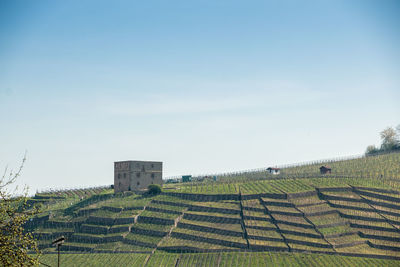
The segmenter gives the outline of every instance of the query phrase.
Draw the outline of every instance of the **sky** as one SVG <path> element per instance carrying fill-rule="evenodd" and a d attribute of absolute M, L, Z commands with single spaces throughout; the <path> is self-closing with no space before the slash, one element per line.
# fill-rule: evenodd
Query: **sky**
<path fill-rule="evenodd" d="M 333 1 L 80 1 L 17 1 L 0 0 L 0 169 L 17 169 L 26 152 L 27 159 L 18 183 L 28 185 L 31 193 L 44 190 L 113 184 L 113 162 L 121 160 L 146 160 L 163 161 L 163 177 L 187 174 L 202 174 L 235 171 L 329 158 L 362 154 L 369 144 L 379 145 L 379 132 L 386 127 L 400 125 L 400 1 L 359 0 Z"/>

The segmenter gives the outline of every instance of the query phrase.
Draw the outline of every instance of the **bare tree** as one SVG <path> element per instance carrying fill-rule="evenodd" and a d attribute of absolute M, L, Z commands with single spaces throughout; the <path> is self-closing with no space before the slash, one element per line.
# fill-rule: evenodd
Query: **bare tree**
<path fill-rule="evenodd" d="M 31 233 L 25 232 L 23 227 L 29 217 L 38 212 L 29 208 L 27 204 L 27 188 L 25 187 L 24 192 L 22 196 L 16 196 L 18 186 L 10 190 L 20 175 L 25 161 L 25 156 L 23 162 L 17 172 L 12 171 L 8 172 L 6 168 L 4 173 L 0 179 L 0 266 L 30 266 L 38 264 L 39 251 L 36 242 Z M 29 252 L 34 252 L 33 254 L 29 254 Z"/>
<path fill-rule="evenodd" d="M 390 150 L 395 147 L 396 143 L 397 143 L 396 136 L 397 135 L 396 130 L 392 127 L 388 127 L 381 132 L 380 131 L 381 141 L 382 139 L 381 149 L 386 150 Z"/>
<path fill-rule="evenodd" d="M 379 150 L 376 146 L 372 145 L 369 145 L 366 150 L 365 154 L 367 155 L 371 155 L 378 152 Z"/>
<path fill-rule="evenodd" d="M 400 124 L 398 125 L 397 125 L 396 129 L 396 133 L 397 145 L 400 146 Z"/>

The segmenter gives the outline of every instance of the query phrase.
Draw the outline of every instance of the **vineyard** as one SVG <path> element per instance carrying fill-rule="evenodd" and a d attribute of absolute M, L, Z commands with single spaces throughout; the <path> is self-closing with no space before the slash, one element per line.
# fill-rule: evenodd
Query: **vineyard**
<path fill-rule="evenodd" d="M 56 258 L 55 248 L 51 246 L 51 240 L 63 234 L 67 240 L 61 247 L 64 266 L 265 266 L 269 264 L 281 266 L 339 266 L 392 266 L 399 265 L 400 255 L 400 194 L 397 180 L 356 176 L 341 177 L 333 174 L 304 178 L 254 179 L 230 179 L 214 182 L 176 184 L 164 186 L 162 194 L 158 195 L 137 194 L 130 192 L 114 194 L 110 188 L 81 189 L 79 193 L 47 192 L 38 194 L 30 200 L 32 205 L 42 204 L 42 213 L 27 222 L 26 230 L 31 231 L 38 240 L 40 248 L 43 252 L 41 262 L 54 267 Z M 391 175 L 396 176 L 398 154 L 376 156 L 374 160 L 390 169 Z M 358 160 L 360 166 L 368 165 L 370 158 Z M 307 172 L 311 166 L 297 167 L 298 172 Z M 357 169 L 355 160 L 347 165 Z"/>
<path fill-rule="evenodd" d="M 126 266 L 171 267 L 202 266 L 206 267 L 213 266 L 227 267 L 256 266 L 313 266 L 317 267 L 322 266 L 330 266 L 334 267 L 339 266 L 398 266 L 398 262 L 393 260 L 367 259 L 362 258 L 315 254 L 286 253 L 268 252 L 256 252 L 252 253 L 240 252 L 238 253 L 207 253 L 197 254 L 155 253 L 151 255 L 138 253 L 130 254 L 63 254 L 61 260 L 61 266 L 84 266 L 91 267 Z M 47 265 L 52 266 L 57 266 L 57 254 L 46 254 L 40 260 Z"/>
<path fill-rule="evenodd" d="M 385 154 L 358 158 L 357 159 L 333 161 L 324 163 L 323 165 L 329 165 L 332 169 L 332 174 L 339 176 L 378 178 L 380 177 L 390 179 L 400 179 L 400 153 L 396 152 L 396 153 Z M 318 174 L 321 164 L 312 164 L 310 165 L 306 165 L 288 168 L 285 169 L 284 173 L 288 175 L 300 175 L 305 174 L 307 175 Z"/>
<path fill-rule="evenodd" d="M 394 152 L 390 153 L 371 156 L 362 155 L 346 158 L 340 158 L 314 161 L 302 163 L 278 166 L 276 167 L 280 168 L 280 174 L 278 175 L 271 174 L 267 172 L 267 167 L 249 170 L 225 173 L 217 173 L 201 175 L 197 177 L 207 176 L 210 177 L 216 176 L 220 181 L 231 182 L 236 182 L 240 180 L 244 181 L 271 178 L 269 179 L 286 178 L 302 178 L 319 177 L 320 175 L 319 167 L 326 165 L 332 168 L 331 177 L 344 177 L 367 178 L 379 178 L 387 180 L 398 180 L 400 183 L 400 152 Z"/>

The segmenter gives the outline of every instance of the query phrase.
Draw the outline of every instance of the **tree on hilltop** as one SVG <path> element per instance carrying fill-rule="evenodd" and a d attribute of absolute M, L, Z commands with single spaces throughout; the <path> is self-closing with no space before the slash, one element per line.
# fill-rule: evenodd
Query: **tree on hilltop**
<path fill-rule="evenodd" d="M 374 145 L 369 145 L 366 150 L 366 153 L 367 155 L 371 155 L 379 152 L 379 149 Z"/>
<path fill-rule="evenodd" d="M 394 148 L 397 144 L 398 143 L 396 130 L 392 127 L 387 127 L 387 128 L 380 132 L 381 140 L 382 140 L 381 149 L 386 150 L 390 150 Z"/>
<path fill-rule="evenodd" d="M 381 142 L 381 144 L 380 149 L 373 145 L 368 146 L 366 150 L 366 155 L 371 155 L 382 152 L 388 152 L 393 151 L 400 150 L 400 123 L 396 128 L 390 127 L 385 128 L 385 129 L 380 132 Z"/>

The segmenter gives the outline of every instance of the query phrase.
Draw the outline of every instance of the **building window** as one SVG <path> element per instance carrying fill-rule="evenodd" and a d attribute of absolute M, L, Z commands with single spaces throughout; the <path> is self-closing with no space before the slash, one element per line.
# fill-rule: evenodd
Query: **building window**
<path fill-rule="evenodd" d="M 138 187 L 140 184 L 140 182 L 137 182 Z"/>
<path fill-rule="evenodd" d="M 140 173 L 136 173 L 136 175 L 139 179 L 140 176 Z"/>
<path fill-rule="evenodd" d="M 154 168 L 154 164 L 151 164 L 151 168 Z"/>
<path fill-rule="evenodd" d="M 120 178 L 120 174 L 118 174 L 118 180 Z"/>
<path fill-rule="evenodd" d="M 123 174 L 124 178 L 126 178 L 126 173 Z"/>
<path fill-rule="evenodd" d="M 155 174 L 153 172 L 151 175 L 152 180 L 153 179 L 155 178 Z"/>

